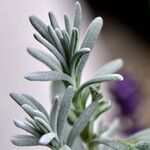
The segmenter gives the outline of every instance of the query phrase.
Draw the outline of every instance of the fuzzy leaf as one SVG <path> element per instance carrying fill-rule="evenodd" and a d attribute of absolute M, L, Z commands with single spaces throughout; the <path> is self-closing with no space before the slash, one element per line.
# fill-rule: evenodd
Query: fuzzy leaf
<path fill-rule="evenodd" d="M 63 145 L 65 146 L 63 146 L 58 150 L 71 150 L 67 145 Z"/>
<path fill-rule="evenodd" d="M 35 146 L 39 145 L 38 139 L 39 141 L 39 139 L 33 136 L 27 135 L 17 135 L 13 137 L 12 136 L 11 140 L 14 145 L 19 146 Z"/>
<path fill-rule="evenodd" d="M 30 73 L 24 77 L 28 80 L 35 81 L 62 81 L 60 80 L 66 81 L 71 84 L 73 83 L 72 80 L 73 79 L 66 74 L 60 72 L 54 71 L 45 71 L 41 72 L 38 72 Z"/>
<path fill-rule="evenodd" d="M 100 31 L 102 27 L 103 22 L 101 18 L 99 17 L 98 17 L 94 19 L 89 26 L 85 34 L 84 39 L 82 43 L 81 48 L 86 48 L 84 47 L 90 48 L 91 51 L 99 35 Z M 86 62 L 89 56 L 89 54 L 87 54 L 83 56 L 78 66 L 77 71 L 77 75 L 79 80 L 78 82 L 80 81 L 82 72 Z"/>
<path fill-rule="evenodd" d="M 93 113 L 94 115 L 99 105 L 99 102 L 97 101 L 93 101 L 95 102 L 91 102 L 93 103 L 89 105 L 78 118 L 76 122 L 74 124 L 71 131 L 70 132 L 67 142 L 67 144 L 69 147 L 73 147 L 72 146 L 74 142 L 77 137 L 78 136 L 79 136 L 82 131 L 87 124 L 90 120 L 93 115 Z"/>
<path fill-rule="evenodd" d="M 70 39 L 68 33 L 64 30 L 60 31 L 62 32 L 63 37 L 62 41 L 63 39 L 62 43 L 64 48 L 66 52 L 66 56 L 68 56 L 68 60 L 71 53 L 69 48 L 70 44 Z"/>
<path fill-rule="evenodd" d="M 46 122 L 42 119 L 38 117 L 34 117 L 34 120 L 35 122 L 44 133 L 48 133 L 52 131 L 52 130 L 48 123 Z"/>
<path fill-rule="evenodd" d="M 14 120 L 14 124 L 19 128 L 24 130 L 29 133 L 30 133 L 35 136 L 38 137 L 40 137 L 40 134 L 35 130 L 37 129 L 35 129 L 31 126 L 25 122 L 20 121 L 16 120 Z"/>
<path fill-rule="evenodd" d="M 39 132 L 37 133 L 41 133 L 41 129 L 39 127 L 34 121 L 32 118 L 25 118 L 34 128 Z"/>
<path fill-rule="evenodd" d="M 48 30 L 56 45 L 56 47 L 62 56 L 65 57 L 65 53 L 61 43 L 54 29 L 50 26 L 48 26 Z"/>
<path fill-rule="evenodd" d="M 138 148 L 140 150 L 150 150 L 150 140 L 141 140 L 136 146 L 135 144 L 136 148 Z"/>
<path fill-rule="evenodd" d="M 30 106 L 36 110 L 38 110 L 38 108 L 28 99 L 24 96 L 20 94 L 14 93 L 10 93 L 10 97 L 22 107 L 22 105 L 26 104 Z"/>
<path fill-rule="evenodd" d="M 102 75 L 96 78 L 90 80 L 82 84 L 79 88 L 77 92 L 78 93 L 79 93 L 85 88 L 90 85 L 97 83 L 107 82 L 112 81 L 118 80 L 122 81 L 123 79 L 123 77 L 119 74 L 108 74 L 106 75 Z"/>
<path fill-rule="evenodd" d="M 77 29 L 75 28 L 73 28 L 71 37 L 70 48 L 71 53 L 73 54 L 77 47 L 78 41 L 79 36 L 78 38 L 79 35 L 77 34 L 79 34 Z"/>
<path fill-rule="evenodd" d="M 74 24 L 74 28 L 75 26 L 78 30 L 79 31 L 80 31 L 80 27 L 82 18 L 82 11 L 81 6 L 79 2 L 76 2 L 75 5 L 75 13 Z"/>
<path fill-rule="evenodd" d="M 35 34 L 34 35 L 35 39 L 45 46 L 57 59 L 63 66 L 66 70 L 67 69 L 67 65 L 65 59 L 63 57 L 55 47 L 50 43 L 45 40 L 39 36 Z"/>
<path fill-rule="evenodd" d="M 144 140 L 150 140 L 150 129 L 146 129 L 141 131 L 140 131 L 134 134 L 128 138 L 128 142 L 129 140 L 130 142 L 133 141 L 137 141 L 142 139 L 142 140 L 146 139 Z"/>
<path fill-rule="evenodd" d="M 65 27 L 65 28 L 69 36 L 71 35 L 71 24 L 69 16 L 66 14 L 64 15 Z"/>
<path fill-rule="evenodd" d="M 57 133 L 59 138 L 62 139 L 63 131 L 65 125 L 69 112 L 72 100 L 74 93 L 73 87 L 71 86 L 69 86 L 66 90 L 64 94 L 63 98 L 59 111 L 58 115 L 57 128 Z"/>
<path fill-rule="evenodd" d="M 38 17 L 34 16 L 30 16 L 29 19 L 33 27 L 39 32 L 41 36 L 54 45 L 54 42 L 52 38 L 51 38 L 47 29 L 47 27 L 44 22 L 39 19 Z"/>
<path fill-rule="evenodd" d="M 36 99 L 31 96 L 26 94 L 22 94 L 22 95 L 31 101 L 38 109 L 40 111 L 48 118 L 49 118 L 49 116 L 46 110 Z"/>
<path fill-rule="evenodd" d="M 50 132 L 50 133 L 45 134 L 40 138 L 39 143 L 42 145 L 48 145 L 53 139 L 57 137 L 57 136 L 54 132 Z"/>
<path fill-rule="evenodd" d="M 37 110 L 34 110 L 33 108 L 26 104 L 25 104 L 23 105 L 22 106 L 22 107 L 25 111 L 31 118 L 38 117 L 42 119 L 46 122 L 49 123 L 48 118 L 41 112 Z"/>
<path fill-rule="evenodd" d="M 53 70 L 54 70 L 60 71 L 60 69 L 61 71 L 60 66 L 54 58 L 52 58 L 52 56 L 45 52 L 37 49 L 31 48 L 27 48 L 28 53 L 38 60 L 42 62 L 47 65 L 47 66 Z"/>
<path fill-rule="evenodd" d="M 118 71 L 122 68 L 123 64 L 123 60 L 121 59 L 117 59 L 113 60 L 103 66 L 96 72 L 95 76 L 98 76 L 106 74 L 110 74 L 114 73 Z"/>
<path fill-rule="evenodd" d="M 83 49 L 76 51 L 74 55 L 73 54 L 72 63 L 73 65 L 75 63 L 77 59 L 80 59 L 84 54 L 85 56 L 85 54 L 90 52 L 90 49 L 88 48 L 83 48 Z"/>
<path fill-rule="evenodd" d="M 57 120 L 60 106 L 61 102 L 59 97 L 57 95 L 54 99 L 54 101 L 52 109 L 50 115 L 50 125 L 52 129 L 56 134 L 57 132 Z"/>
<path fill-rule="evenodd" d="M 128 143 L 122 141 L 111 139 L 101 139 L 103 138 L 100 139 L 95 141 L 93 144 L 102 144 L 111 148 L 115 150 L 140 150 L 138 149 L 134 146 Z"/>
<path fill-rule="evenodd" d="M 49 12 L 49 16 L 50 22 L 53 28 L 55 29 L 56 28 L 60 28 L 56 18 L 55 15 L 51 12 Z"/>

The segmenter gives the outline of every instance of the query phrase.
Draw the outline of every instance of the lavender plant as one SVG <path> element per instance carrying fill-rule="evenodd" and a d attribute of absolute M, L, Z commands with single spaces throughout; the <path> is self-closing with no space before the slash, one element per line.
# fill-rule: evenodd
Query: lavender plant
<path fill-rule="evenodd" d="M 63 96 L 58 93 L 54 97 L 51 113 L 49 114 L 41 104 L 35 99 L 33 97 L 26 94 L 21 94 L 11 93 L 10 95 L 13 100 L 18 103 L 29 116 L 26 120 L 26 122 L 15 120 L 14 122 L 17 127 L 23 129 L 30 134 L 24 135 L 17 135 L 11 138 L 12 143 L 18 146 L 36 146 L 41 145 L 46 146 L 54 150 L 71 150 L 75 140 L 79 137 L 84 145 L 83 149 L 96 150 L 98 149 L 98 145 L 105 145 L 99 149 L 110 150 L 112 149 L 117 150 L 150 150 L 150 130 L 147 129 L 136 134 L 126 139 L 115 139 L 111 135 L 117 128 L 118 124 L 113 123 L 108 127 L 102 125 L 98 131 L 94 131 L 94 124 L 98 117 L 99 117 L 111 107 L 111 101 L 106 99 L 101 92 L 100 86 L 103 82 L 107 82 L 117 80 L 124 80 L 121 75 L 116 73 L 123 65 L 122 59 L 117 59 L 110 62 L 105 65 L 96 72 L 94 77 L 87 81 L 81 84 L 81 75 L 86 62 L 99 35 L 103 22 L 100 17 L 95 18 L 90 24 L 85 34 L 81 46 L 79 43 L 80 28 L 82 17 L 82 12 L 80 4 L 77 2 L 75 5 L 75 16 L 73 26 L 68 15 L 64 15 L 65 29 L 61 29 L 54 14 L 49 12 L 50 25 L 47 25 L 38 18 L 32 15 L 29 19 L 32 25 L 37 31 L 40 34 L 34 34 L 34 38 L 49 50 L 49 53 L 33 48 L 28 48 L 27 50 L 33 57 L 42 62 L 49 67 L 52 71 L 41 71 L 28 74 L 24 77 L 28 80 L 33 81 L 50 81 L 63 83 L 65 90 Z M 64 134 L 67 124 L 71 125 L 67 139 Z M 91 97 L 91 101 L 88 106 L 87 103 L 89 97 Z M 103 136 L 105 132 L 109 137 Z"/>

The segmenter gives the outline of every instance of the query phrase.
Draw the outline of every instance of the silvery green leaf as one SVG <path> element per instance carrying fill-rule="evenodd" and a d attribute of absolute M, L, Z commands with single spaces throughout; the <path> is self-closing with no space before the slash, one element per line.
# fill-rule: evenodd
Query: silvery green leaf
<path fill-rule="evenodd" d="M 48 26 L 48 30 L 56 45 L 56 47 L 62 56 L 65 57 L 65 52 L 59 39 L 55 31 L 52 27 L 53 26 Z"/>
<path fill-rule="evenodd" d="M 54 71 L 43 71 L 39 72 L 36 72 L 27 74 L 25 77 L 27 80 L 36 81 L 62 81 L 60 80 L 66 81 L 70 84 L 73 84 L 72 78 L 70 77 L 66 74 L 60 72 Z"/>
<path fill-rule="evenodd" d="M 55 96 L 53 105 L 50 115 L 50 125 L 52 129 L 56 134 L 57 132 L 57 122 L 58 114 L 61 102 L 59 97 L 57 96 Z"/>
<path fill-rule="evenodd" d="M 79 36 L 78 38 L 79 35 L 77 34 L 79 34 L 77 29 L 75 28 L 73 28 L 71 37 L 70 48 L 71 53 L 73 54 L 77 47 L 78 41 Z"/>
<path fill-rule="evenodd" d="M 65 28 L 69 36 L 71 35 L 71 24 L 69 16 L 66 14 L 64 16 Z"/>
<path fill-rule="evenodd" d="M 94 115 L 99 105 L 99 102 L 97 101 L 93 101 L 95 102 L 91 102 L 93 103 L 89 105 L 78 118 L 77 120 L 72 127 L 72 131 L 71 129 L 67 142 L 67 145 L 71 147 L 72 147 L 72 146 L 74 142 L 77 137 L 78 136 L 79 136 L 82 131 L 87 124 L 90 120 L 93 115 L 93 113 Z"/>
<path fill-rule="evenodd" d="M 10 93 L 10 97 L 21 106 L 25 104 L 26 104 L 30 106 L 36 110 L 38 110 L 38 108 L 28 99 L 27 98 L 20 94 L 14 93 Z"/>
<path fill-rule="evenodd" d="M 22 94 L 22 95 L 31 101 L 38 109 L 40 111 L 48 118 L 49 118 L 49 116 L 46 110 L 36 99 L 31 96 L 26 94 Z"/>
<path fill-rule="evenodd" d="M 88 48 L 85 48 L 81 49 L 75 52 L 75 53 L 72 58 L 72 62 L 73 64 L 77 61 L 76 60 L 80 59 L 84 54 L 85 56 L 85 54 L 90 52 L 90 49 Z"/>
<path fill-rule="evenodd" d="M 43 119 L 38 117 L 34 117 L 34 120 L 35 122 L 44 133 L 48 133 L 52 131 L 52 130 L 49 124 L 43 120 Z"/>
<path fill-rule="evenodd" d="M 63 66 L 67 71 L 67 65 L 65 59 L 63 57 L 55 47 L 50 43 L 45 40 L 39 36 L 35 34 L 34 35 L 35 39 L 45 46 L 57 59 Z"/>
<path fill-rule="evenodd" d="M 79 62 L 81 57 L 84 55 L 85 55 L 90 52 L 90 49 L 88 48 L 83 48 L 83 49 L 76 51 L 71 60 L 71 68 L 70 66 L 72 75 L 74 72 L 72 72 L 77 70 L 75 70 Z"/>
<path fill-rule="evenodd" d="M 57 137 L 57 136 L 54 132 L 50 132 L 50 133 L 45 134 L 40 138 L 39 143 L 42 145 L 48 145 L 53 139 Z"/>
<path fill-rule="evenodd" d="M 74 91 L 72 86 L 69 86 L 66 90 L 64 94 L 63 99 L 61 103 L 61 104 L 58 115 L 57 126 L 57 133 L 59 138 L 62 139 L 63 132 L 64 128 L 69 112 L 72 100 L 74 93 Z"/>
<path fill-rule="evenodd" d="M 108 130 L 108 126 L 104 126 L 100 127 L 100 128 L 96 134 L 98 138 L 99 137 L 101 136 Z"/>
<path fill-rule="evenodd" d="M 85 34 L 84 39 L 82 43 L 81 48 L 86 48 L 84 47 L 90 48 L 91 51 L 99 35 L 103 23 L 102 18 L 98 17 L 94 19 L 89 26 Z M 85 54 L 87 55 L 84 55 L 80 61 L 80 62 L 77 69 L 77 75 L 80 82 L 82 72 L 86 62 L 88 58 L 89 54 Z"/>
<path fill-rule="evenodd" d="M 61 69 L 59 68 L 61 68 L 59 64 L 53 59 L 55 58 L 52 58 L 52 56 L 45 52 L 37 49 L 31 48 L 27 48 L 28 53 L 38 60 L 42 62 L 47 65 L 47 66 L 53 70 L 55 70 L 60 71 Z"/>
<path fill-rule="evenodd" d="M 58 28 L 56 28 L 55 31 L 60 40 L 64 39 L 63 38 L 63 36 L 61 30 Z"/>
<path fill-rule="evenodd" d="M 81 48 L 83 48 L 87 47 L 91 49 L 91 51 L 93 47 L 96 42 L 96 41 L 98 37 L 103 24 L 103 21 L 101 17 L 98 17 L 94 19 L 90 24 L 84 36 L 84 39 L 82 43 Z"/>
<path fill-rule="evenodd" d="M 33 108 L 26 104 L 25 104 L 23 105 L 22 106 L 22 107 L 25 111 L 31 118 L 38 117 L 42 119 L 46 122 L 49 123 L 48 118 L 41 112 L 37 110 L 34 110 Z"/>
<path fill-rule="evenodd" d="M 49 12 L 49 16 L 50 22 L 53 28 L 55 29 L 56 28 L 60 28 L 56 18 L 55 15 L 51 12 Z"/>
<path fill-rule="evenodd" d="M 39 145 L 39 141 L 38 143 L 39 139 L 33 136 L 27 135 L 17 135 L 13 137 L 12 136 L 11 140 L 14 145 L 19 146 L 35 146 Z"/>
<path fill-rule="evenodd" d="M 101 114 L 105 112 L 111 108 L 112 102 L 109 100 L 105 101 L 107 100 L 102 100 L 101 99 L 100 104 L 97 110 L 97 111 L 93 117 L 92 120 L 94 120 L 98 118 Z"/>
<path fill-rule="evenodd" d="M 106 74 L 111 74 L 116 72 L 122 68 L 123 64 L 123 60 L 121 59 L 116 59 L 114 60 L 113 60 L 103 66 L 96 72 L 95 76 L 98 76 Z"/>
<path fill-rule="evenodd" d="M 68 57 L 67 59 L 71 58 L 68 56 L 70 56 L 71 52 L 69 48 L 70 44 L 70 39 L 68 33 L 64 30 L 60 31 L 62 32 L 63 38 L 62 44 L 65 50 L 66 50 L 66 54 Z"/>
<path fill-rule="evenodd" d="M 32 118 L 25 118 L 27 122 L 28 121 L 38 132 L 39 133 L 41 133 L 41 129 L 39 127 L 34 121 Z"/>
<path fill-rule="evenodd" d="M 58 150 L 71 150 L 67 145 L 63 145 L 65 146 L 63 146 Z"/>
<path fill-rule="evenodd" d="M 134 146 L 130 144 L 123 141 L 112 139 L 107 139 L 109 138 L 106 139 L 102 138 L 98 140 L 95 140 L 93 144 L 102 144 L 111 148 L 115 150 L 140 150 L 138 149 Z"/>
<path fill-rule="evenodd" d="M 134 141 L 137 140 L 135 141 L 140 140 L 143 139 L 141 140 L 147 139 L 145 140 L 150 140 L 150 129 L 147 129 L 140 131 L 134 134 L 128 138 L 128 141 Z"/>
<path fill-rule="evenodd" d="M 33 27 L 39 32 L 41 36 L 54 45 L 54 42 L 52 38 L 51 38 L 47 29 L 47 27 L 44 22 L 39 19 L 38 17 L 34 16 L 30 16 L 29 19 Z"/>
<path fill-rule="evenodd" d="M 138 142 L 139 143 L 134 146 L 140 150 L 150 150 L 150 140 L 140 140 L 142 141 Z"/>
<path fill-rule="evenodd" d="M 79 2 L 76 2 L 75 5 L 75 11 L 74 24 L 74 28 L 75 26 L 78 30 L 79 31 L 80 31 L 80 27 L 82 18 L 82 11 L 81 6 Z"/>
<path fill-rule="evenodd" d="M 123 80 L 123 77 L 119 74 L 108 74 L 106 75 L 102 75 L 98 77 L 92 79 L 82 84 L 79 88 L 77 92 L 78 93 L 79 93 L 85 88 L 90 85 L 97 83 L 99 83 L 113 81 L 117 80 L 118 82 L 118 80 L 121 81 Z"/>
<path fill-rule="evenodd" d="M 37 130 L 25 122 L 20 121 L 16 120 L 14 120 L 14 124 L 19 128 L 24 130 L 29 133 L 30 133 L 35 136 L 38 137 L 42 136 L 36 131 Z"/>

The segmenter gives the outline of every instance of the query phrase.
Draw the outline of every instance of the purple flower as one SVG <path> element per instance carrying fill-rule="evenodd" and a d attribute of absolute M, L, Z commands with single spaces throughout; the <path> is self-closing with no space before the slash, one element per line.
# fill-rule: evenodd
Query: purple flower
<path fill-rule="evenodd" d="M 139 105 L 139 104 L 141 97 L 141 91 L 140 89 L 137 81 L 131 77 L 132 76 L 126 73 L 123 74 L 124 80 L 122 81 L 118 81 L 113 84 L 112 84 L 110 89 L 112 94 L 113 94 L 115 100 L 119 105 L 121 109 L 121 114 L 124 116 L 130 115 L 134 113 L 137 109 L 137 108 Z"/>

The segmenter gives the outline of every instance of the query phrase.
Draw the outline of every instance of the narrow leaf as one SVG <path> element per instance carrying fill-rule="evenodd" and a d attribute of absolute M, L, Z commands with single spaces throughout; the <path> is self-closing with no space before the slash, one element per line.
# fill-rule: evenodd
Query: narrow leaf
<path fill-rule="evenodd" d="M 27 80 L 36 81 L 62 81 L 60 80 L 66 81 L 71 84 L 73 83 L 72 80 L 73 79 L 66 74 L 60 72 L 54 71 L 44 71 L 42 72 L 37 72 L 31 73 L 26 75 L 25 77 Z"/>
<path fill-rule="evenodd" d="M 39 132 L 37 133 L 42 133 L 40 128 L 39 127 L 34 121 L 32 118 L 25 118 L 34 128 Z"/>
<path fill-rule="evenodd" d="M 115 73 L 121 69 L 123 65 L 123 60 L 121 59 L 116 59 L 114 60 L 113 60 L 103 66 L 96 72 L 95 76 L 98 76 L 106 74 L 110 74 Z"/>
<path fill-rule="evenodd" d="M 35 146 L 39 145 L 38 139 L 39 141 L 39 139 L 33 136 L 27 135 L 17 135 L 13 137 L 12 136 L 11 140 L 14 145 L 19 146 Z"/>
<path fill-rule="evenodd" d="M 60 71 L 60 69 L 61 71 L 60 66 L 54 58 L 52 58 L 52 56 L 45 52 L 37 49 L 31 48 L 27 48 L 28 53 L 38 60 L 42 62 L 47 65 L 50 69 Z"/>
<path fill-rule="evenodd" d="M 122 141 L 111 139 L 104 139 L 100 138 L 102 139 L 97 140 L 94 142 L 92 143 L 95 144 L 102 144 L 107 146 L 116 150 L 138 150 L 135 146 L 131 145 L 128 143 Z"/>
<path fill-rule="evenodd" d="M 49 12 L 49 16 L 50 22 L 53 28 L 55 29 L 56 28 L 60 28 L 56 18 L 55 15 L 51 12 Z"/>
<path fill-rule="evenodd" d="M 75 28 L 73 28 L 71 38 L 70 46 L 70 50 L 72 54 L 74 53 L 77 47 L 78 41 L 79 36 L 78 38 L 79 35 L 77 34 L 79 34 L 77 29 Z"/>
<path fill-rule="evenodd" d="M 36 110 L 38 110 L 38 108 L 28 99 L 24 96 L 20 94 L 14 93 L 10 93 L 10 97 L 22 107 L 22 105 L 26 104 L 30 106 Z"/>
<path fill-rule="evenodd" d="M 58 150 L 71 150 L 67 145 L 63 145 L 65 146 L 63 146 Z"/>
<path fill-rule="evenodd" d="M 71 131 L 70 132 L 67 142 L 67 144 L 69 147 L 73 147 L 72 146 L 74 142 L 77 137 L 78 136 L 79 136 L 82 131 L 86 125 L 87 125 L 91 118 L 95 113 L 99 105 L 99 102 L 97 101 L 93 101 L 95 102 L 91 102 L 93 103 L 89 105 L 78 118 L 76 122 L 74 124 Z"/>
<path fill-rule="evenodd" d="M 49 116 L 46 110 L 36 99 L 31 96 L 26 94 L 22 94 L 22 95 L 31 101 L 38 109 L 40 111 L 48 118 L 49 118 Z"/>
<path fill-rule="evenodd" d="M 42 119 L 46 122 L 49 123 L 48 118 L 41 112 L 37 110 L 34 110 L 33 108 L 26 104 L 25 104 L 23 105 L 22 106 L 22 107 L 25 111 L 31 118 L 38 117 Z"/>
<path fill-rule="evenodd" d="M 143 139 L 144 141 L 144 139 L 149 140 L 150 140 L 150 129 L 146 129 L 141 131 L 140 131 L 136 133 L 131 136 L 130 136 L 128 140 L 130 141 L 134 140 L 132 141 L 137 140 Z"/>
<path fill-rule="evenodd" d="M 88 48 L 83 48 L 83 49 L 76 51 L 72 58 L 72 60 L 71 61 L 73 65 L 76 61 L 76 60 L 80 59 L 84 54 L 85 56 L 85 54 L 90 52 L 90 49 Z"/>
<path fill-rule="evenodd" d="M 68 60 L 70 58 L 71 54 L 71 52 L 69 48 L 70 44 L 70 39 L 68 33 L 64 30 L 62 30 L 63 39 L 62 43 L 64 48 L 66 52 L 67 57 L 68 55 Z"/>
<path fill-rule="evenodd" d="M 63 66 L 66 70 L 67 69 L 67 65 L 65 59 L 63 57 L 55 47 L 50 43 L 45 40 L 39 36 L 35 34 L 34 35 L 35 39 L 45 46 L 57 59 Z"/>
<path fill-rule="evenodd" d="M 35 122 L 44 133 L 48 133 L 52 131 L 52 130 L 48 123 L 46 122 L 42 119 L 38 117 L 34 117 L 34 120 Z"/>
<path fill-rule="evenodd" d="M 16 120 L 14 120 L 14 124 L 19 128 L 24 130 L 29 133 L 30 133 L 35 136 L 38 137 L 42 136 L 31 126 L 25 122 L 20 121 Z"/>
<path fill-rule="evenodd" d="M 71 24 L 69 16 L 66 14 L 64 16 L 65 28 L 69 36 L 71 35 Z"/>
<path fill-rule="evenodd" d="M 102 18 L 100 17 L 98 17 L 94 19 L 89 26 L 85 34 L 84 39 L 82 43 L 81 48 L 85 48 L 86 47 L 90 48 L 92 50 L 93 47 L 96 42 L 96 41 L 98 37 L 103 24 Z"/>
<path fill-rule="evenodd" d="M 66 90 L 64 94 L 63 98 L 59 111 L 58 115 L 57 128 L 57 133 L 59 138 L 62 139 L 63 131 L 65 125 L 69 112 L 72 100 L 74 93 L 73 87 L 71 86 L 69 86 Z"/>
<path fill-rule="evenodd" d="M 50 125 L 52 129 L 56 134 L 57 132 L 57 119 L 60 106 L 61 102 L 58 96 L 57 95 L 54 99 L 54 101 L 52 109 L 50 115 Z"/>
<path fill-rule="evenodd" d="M 65 53 L 61 43 L 55 31 L 52 27 L 53 26 L 48 26 L 48 30 L 56 45 L 56 47 L 59 51 L 62 56 L 65 57 Z"/>
<path fill-rule="evenodd" d="M 102 75 L 96 78 L 90 80 L 82 84 L 79 88 L 77 92 L 78 93 L 79 93 L 85 88 L 90 85 L 97 83 L 107 82 L 112 81 L 118 80 L 122 81 L 123 79 L 123 77 L 119 74 L 108 74 L 106 75 Z"/>
<path fill-rule="evenodd" d="M 40 138 L 39 143 L 42 145 L 48 145 L 53 139 L 57 137 L 57 136 L 54 132 L 50 132 L 50 133 L 45 134 Z"/>
<path fill-rule="evenodd" d="M 74 24 L 74 28 L 75 26 L 78 30 L 79 31 L 80 31 L 80 27 L 82 18 L 82 11 L 81 6 L 79 2 L 76 2 L 75 5 L 75 13 Z"/>
<path fill-rule="evenodd" d="M 102 27 L 103 22 L 101 18 L 99 17 L 98 17 L 94 19 L 89 26 L 85 34 L 84 39 L 82 43 L 81 48 L 85 48 L 86 47 L 90 48 L 91 51 L 99 35 L 100 31 Z M 89 56 L 89 54 L 87 54 L 83 56 L 78 66 L 77 71 L 78 80 L 80 80 L 77 82 L 80 82 L 82 72 L 86 62 Z"/>
<path fill-rule="evenodd" d="M 30 16 L 29 19 L 33 27 L 39 32 L 41 36 L 54 45 L 54 42 L 52 38 L 51 38 L 47 29 L 47 25 L 45 25 L 45 23 L 41 21 L 38 17 L 34 16 Z"/>

